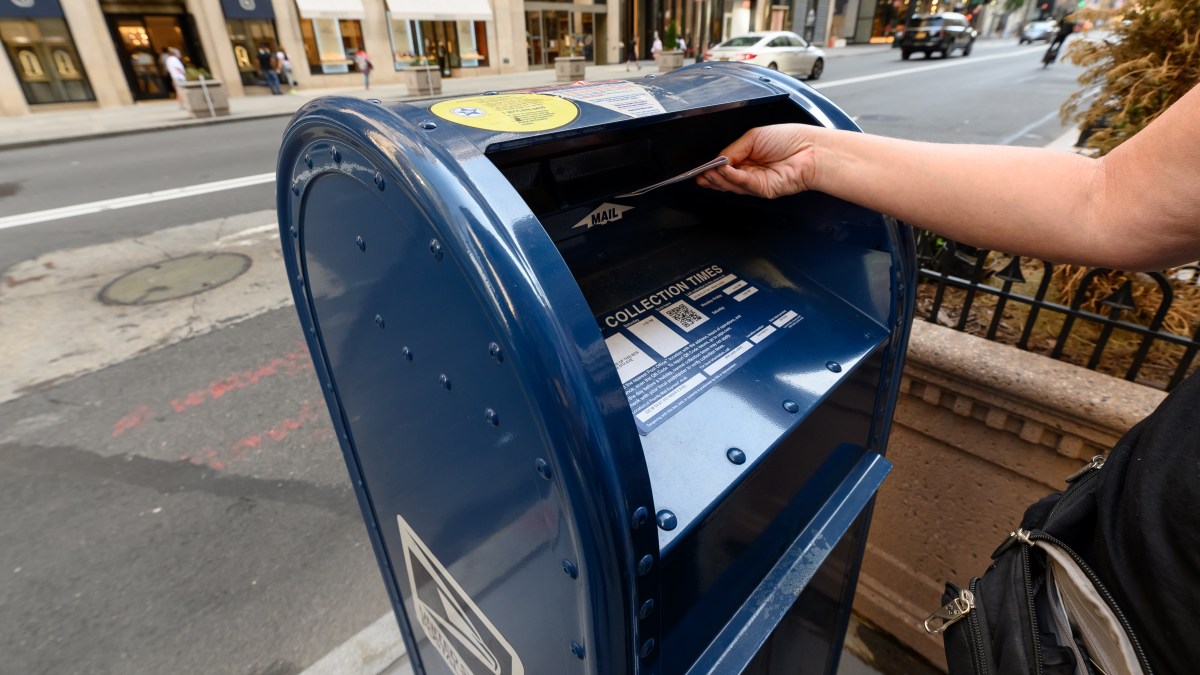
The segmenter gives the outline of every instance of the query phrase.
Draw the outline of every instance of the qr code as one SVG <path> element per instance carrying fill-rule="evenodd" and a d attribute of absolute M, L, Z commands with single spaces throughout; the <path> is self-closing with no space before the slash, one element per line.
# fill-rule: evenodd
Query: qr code
<path fill-rule="evenodd" d="M 695 309 L 684 301 L 680 301 L 663 309 L 661 313 L 685 331 L 689 331 L 695 327 L 708 320 L 708 317 Z"/>

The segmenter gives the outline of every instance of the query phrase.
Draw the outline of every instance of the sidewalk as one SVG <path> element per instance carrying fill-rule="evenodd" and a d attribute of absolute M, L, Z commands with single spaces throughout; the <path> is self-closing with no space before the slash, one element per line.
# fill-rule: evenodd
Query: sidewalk
<path fill-rule="evenodd" d="M 174 101 L 146 102 L 115 108 L 90 108 L 30 114 L 26 116 L 0 118 L 0 150 L 20 148 L 90 138 L 137 133 L 171 128 L 218 124 L 254 119 L 291 115 L 304 103 L 317 97 L 335 95 L 380 99 L 384 101 L 416 100 L 403 85 L 381 85 L 367 91 L 361 88 L 303 89 L 290 96 L 250 95 L 230 99 L 231 114 L 225 117 L 194 119 Z M 505 90 L 555 85 L 554 70 L 532 70 L 526 72 L 492 76 L 444 78 L 442 97 L 468 95 L 490 90 Z M 624 64 L 587 67 L 586 78 L 592 81 L 633 78 L 659 73 L 653 61 L 643 61 L 641 70 L 627 71 Z M 888 45 L 857 45 L 825 50 L 828 59 L 877 53 L 888 50 Z"/>

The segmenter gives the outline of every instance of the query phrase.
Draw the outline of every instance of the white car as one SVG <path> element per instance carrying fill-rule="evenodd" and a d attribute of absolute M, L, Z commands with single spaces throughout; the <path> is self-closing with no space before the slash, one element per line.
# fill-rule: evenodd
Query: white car
<path fill-rule="evenodd" d="M 794 33 L 782 31 L 749 34 L 732 38 L 721 43 L 706 53 L 706 59 L 712 61 L 736 61 L 754 64 L 787 73 L 803 76 L 810 80 L 818 80 L 823 73 L 826 57 L 822 50 L 811 45 Z"/>

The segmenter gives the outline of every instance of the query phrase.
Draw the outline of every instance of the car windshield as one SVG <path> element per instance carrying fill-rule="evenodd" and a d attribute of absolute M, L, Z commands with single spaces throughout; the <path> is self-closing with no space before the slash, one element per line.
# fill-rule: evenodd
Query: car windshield
<path fill-rule="evenodd" d="M 718 48 L 731 47 L 747 47 L 756 45 L 760 41 L 762 40 L 762 36 L 754 35 L 748 35 L 732 38 L 718 45 Z"/>
<path fill-rule="evenodd" d="M 943 19 L 940 17 L 914 17 L 909 20 L 908 27 L 911 28 L 921 28 L 940 27 L 943 23 Z"/>

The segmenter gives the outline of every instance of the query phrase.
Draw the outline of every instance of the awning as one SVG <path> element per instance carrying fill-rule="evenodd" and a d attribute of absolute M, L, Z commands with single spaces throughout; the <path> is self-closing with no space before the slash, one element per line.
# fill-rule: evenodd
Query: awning
<path fill-rule="evenodd" d="M 361 0 L 296 0 L 297 5 L 301 18 L 308 19 L 365 19 L 365 11 Z"/>
<path fill-rule="evenodd" d="M 43 18 L 64 17 L 63 12 L 57 0 L 0 0 L 0 17 L 35 18 Z"/>
<path fill-rule="evenodd" d="M 274 19 L 272 4 L 269 0 L 221 0 L 221 4 L 227 19 Z"/>
<path fill-rule="evenodd" d="M 489 0 L 438 0 L 434 2 L 427 0 L 387 0 L 387 5 L 393 19 L 409 20 L 446 21 L 462 20 L 467 21 L 491 21 L 493 16 Z"/>

